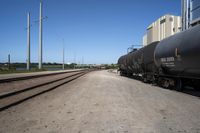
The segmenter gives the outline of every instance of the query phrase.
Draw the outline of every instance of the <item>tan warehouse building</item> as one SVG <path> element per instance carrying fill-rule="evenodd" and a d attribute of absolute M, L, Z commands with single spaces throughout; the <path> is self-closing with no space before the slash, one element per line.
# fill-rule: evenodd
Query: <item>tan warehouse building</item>
<path fill-rule="evenodd" d="M 167 37 L 168 37 L 175 34 L 176 33 L 181 31 L 181 17 L 179 16 L 169 15 L 165 15 L 163 16 L 151 24 L 147 29 L 146 33 L 143 37 L 143 46 L 145 46 L 151 43 L 156 41 L 160 41 Z"/>

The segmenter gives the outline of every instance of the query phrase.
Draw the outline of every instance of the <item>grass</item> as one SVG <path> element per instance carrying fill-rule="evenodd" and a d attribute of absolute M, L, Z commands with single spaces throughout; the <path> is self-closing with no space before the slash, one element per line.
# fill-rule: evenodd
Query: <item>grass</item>
<path fill-rule="evenodd" d="M 0 74 L 6 74 L 19 73 L 27 73 L 36 72 L 47 71 L 44 69 L 41 70 L 37 69 L 33 69 L 31 70 L 0 70 Z"/>
<path fill-rule="evenodd" d="M 32 67 L 32 69 L 30 70 L 16 70 L 16 68 L 14 67 L 9 70 L 8 69 L 7 67 L 0 67 L 0 74 L 5 74 L 20 73 L 26 73 L 37 72 L 46 71 L 50 71 L 61 70 L 62 69 L 62 65 L 43 65 L 43 69 L 40 70 L 36 67 Z M 71 68 L 65 68 L 68 69 L 73 69 Z"/>

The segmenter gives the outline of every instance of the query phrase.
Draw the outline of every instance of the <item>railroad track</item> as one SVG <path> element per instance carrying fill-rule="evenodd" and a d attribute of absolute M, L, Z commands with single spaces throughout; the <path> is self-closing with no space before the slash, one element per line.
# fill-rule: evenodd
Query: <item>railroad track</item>
<path fill-rule="evenodd" d="M 78 78 L 84 75 L 89 72 L 91 71 L 89 70 L 82 70 L 78 71 L 74 71 L 65 73 L 59 73 L 53 74 L 54 76 L 61 75 L 61 77 L 57 78 L 54 79 L 56 80 L 51 80 L 32 85 L 32 86 L 21 88 L 15 89 L 17 90 L 12 90 L 0 93 L 0 111 L 2 111 L 9 108 L 13 106 L 15 106 L 25 101 L 37 96 L 55 89 L 60 86 L 61 86 Z M 45 74 L 45 76 L 43 75 L 31 77 L 27 78 L 29 79 L 42 78 L 48 77 L 53 75 L 52 74 L 48 75 Z M 26 79 L 22 78 L 20 80 L 16 79 L 12 80 L 16 82 L 19 82 Z M 13 84 L 11 83 L 13 82 L 4 80 L 6 82 L 9 82 L 9 84 Z M 4 82 L 0 82 L 0 83 L 4 83 Z"/>
<path fill-rule="evenodd" d="M 32 75 L 26 76 L 14 77 L 10 78 L 0 79 L 0 83 L 6 83 L 16 81 L 24 80 L 37 78 L 42 77 L 51 76 L 63 74 L 68 73 L 77 72 L 84 71 L 86 70 L 75 70 L 73 71 L 60 72 L 50 73 L 44 74 Z"/>

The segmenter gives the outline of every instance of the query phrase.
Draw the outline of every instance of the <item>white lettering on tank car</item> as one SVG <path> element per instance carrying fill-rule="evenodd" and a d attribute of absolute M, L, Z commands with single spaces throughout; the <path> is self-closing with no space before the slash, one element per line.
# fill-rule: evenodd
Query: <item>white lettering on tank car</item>
<path fill-rule="evenodd" d="M 174 57 L 164 57 L 166 58 L 161 58 L 161 62 L 163 66 L 172 67 L 174 67 L 175 66 L 174 61 L 175 61 Z"/>
<path fill-rule="evenodd" d="M 161 58 L 161 62 L 174 62 L 174 57 L 164 57 L 166 58 Z"/>

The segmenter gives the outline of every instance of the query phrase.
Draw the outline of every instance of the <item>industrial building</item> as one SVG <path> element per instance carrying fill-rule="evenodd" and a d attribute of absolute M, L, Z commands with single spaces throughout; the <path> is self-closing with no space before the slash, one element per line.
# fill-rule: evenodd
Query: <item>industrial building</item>
<path fill-rule="evenodd" d="M 143 46 L 146 46 L 147 44 L 147 35 L 146 33 L 143 37 Z"/>
<path fill-rule="evenodd" d="M 190 24 L 189 25 L 190 19 L 190 0 L 182 0 L 181 6 L 182 6 L 181 10 L 182 22 L 182 30 L 184 30 L 188 29 Z"/>
<path fill-rule="evenodd" d="M 196 25 L 200 23 L 200 0 L 182 0 L 182 30 L 185 30 Z"/>
<path fill-rule="evenodd" d="M 161 17 L 154 22 L 150 25 L 148 27 L 146 33 L 143 37 L 143 46 L 145 46 L 151 43 L 156 41 L 160 41 L 167 37 L 168 37 L 175 34 L 176 33 L 181 31 L 181 17 L 179 16 L 169 15 L 165 15 Z"/>
<path fill-rule="evenodd" d="M 198 0 L 191 0 L 190 13 L 191 13 L 190 16 L 191 14 L 190 24 L 191 26 L 195 26 L 195 25 L 200 23 L 200 1 Z"/>

